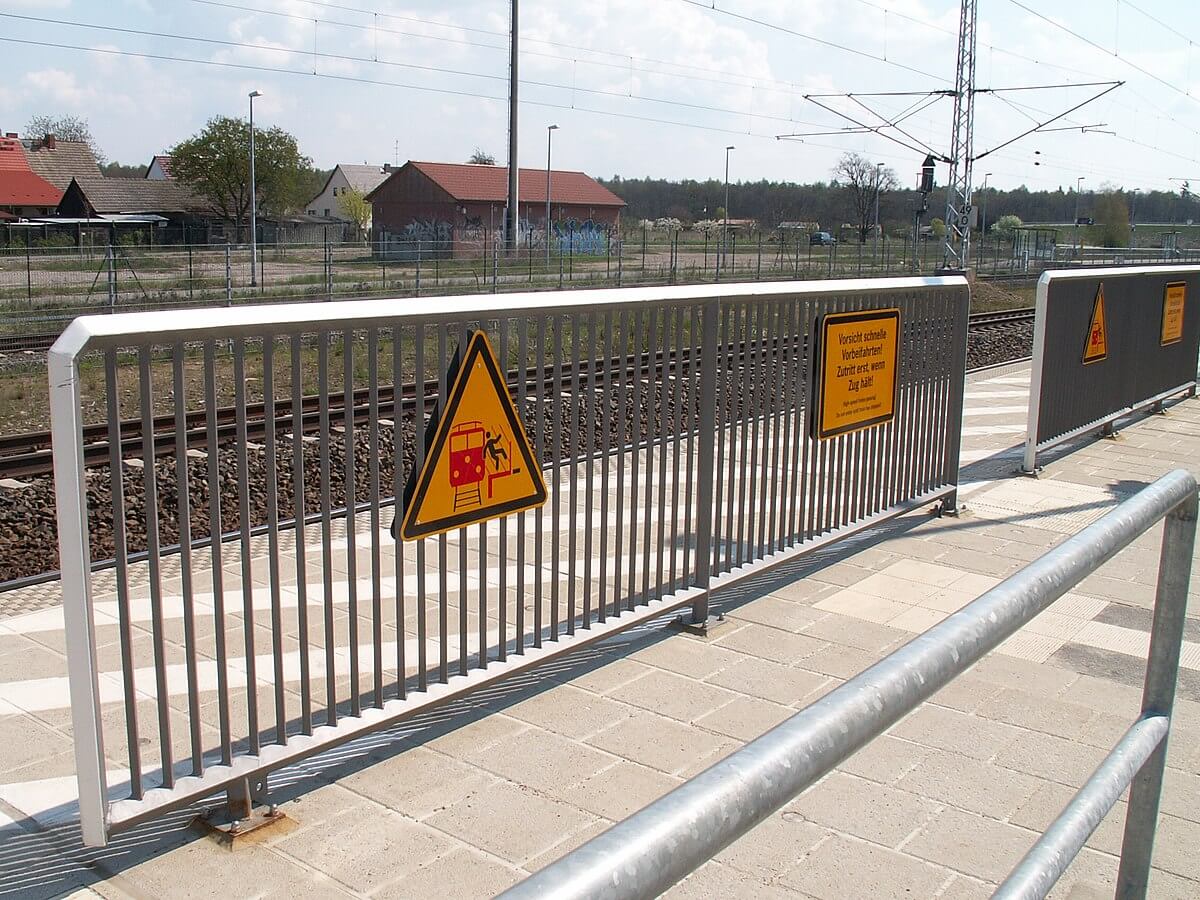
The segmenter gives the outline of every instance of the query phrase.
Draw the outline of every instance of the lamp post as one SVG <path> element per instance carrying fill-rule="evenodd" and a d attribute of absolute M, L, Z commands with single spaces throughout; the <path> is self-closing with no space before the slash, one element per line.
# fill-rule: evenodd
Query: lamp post
<path fill-rule="evenodd" d="M 729 168 L 730 152 L 736 148 L 732 145 L 725 147 L 725 197 L 721 253 L 719 258 L 718 267 L 718 273 L 723 266 L 727 249 L 728 243 L 729 201 Z"/>
<path fill-rule="evenodd" d="M 547 267 L 550 262 L 550 240 L 551 218 L 551 151 L 552 133 L 560 127 L 556 123 L 547 127 L 547 158 L 546 181 L 546 211 L 544 229 L 546 246 L 545 251 Z"/>
<path fill-rule="evenodd" d="M 249 93 L 249 117 L 250 133 L 249 154 L 250 176 L 250 207 L 251 279 L 250 283 L 253 288 L 257 286 L 256 218 L 255 152 L 255 142 L 253 118 L 254 99 L 261 96 L 259 91 L 255 90 Z"/>
<path fill-rule="evenodd" d="M 873 254 L 876 264 L 878 263 L 879 238 L 879 206 L 882 169 L 885 164 L 881 162 L 876 164 L 875 179 L 875 185 L 873 243 L 874 243 Z"/>
<path fill-rule="evenodd" d="M 992 173 L 989 172 L 985 174 L 981 191 L 982 195 L 981 222 L 981 239 L 986 239 L 986 214 L 988 194 L 987 196 L 988 179 Z"/>
<path fill-rule="evenodd" d="M 1075 208 L 1075 221 L 1074 228 L 1076 240 L 1076 253 L 1081 256 L 1081 240 L 1079 232 L 1080 206 L 1080 196 L 1082 183 L 1086 178 L 1080 175 L 1077 179 L 1077 184 Z"/>

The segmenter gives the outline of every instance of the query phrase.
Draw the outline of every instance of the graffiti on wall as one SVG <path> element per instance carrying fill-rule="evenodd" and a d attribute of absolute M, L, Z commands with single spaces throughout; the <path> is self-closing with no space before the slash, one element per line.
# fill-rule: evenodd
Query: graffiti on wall
<path fill-rule="evenodd" d="M 419 220 L 415 219 L 405 226 L 399 236 L 400 240 L 414 243 L 418 241 L 436 246 L 441 245 L 449 245 L 453 237 L 453 225 L 448 221 L 431 219 Z"/>

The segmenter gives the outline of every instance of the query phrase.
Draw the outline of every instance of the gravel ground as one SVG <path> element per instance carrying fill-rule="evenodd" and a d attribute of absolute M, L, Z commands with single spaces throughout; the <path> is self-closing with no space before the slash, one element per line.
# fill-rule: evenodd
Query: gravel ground
<path fill-rule="evenodd" d="M 601 406 L 607 401 L 610 430 L 608 446 L 634 439 L 634 418 L 640 420 L 639 436 L 646 436 L 650 420 L 659 429 L 658 385 L 643 385 L 639 416 L 634 417 L 632 387 L 625 392 L 626 421 L 620 423 L 618 391 L 580 392 L 587 399 L 575 405 L 562 395 L 546 395 L 540 431 L 543 462 L 566 458 L 583 451 L 590 422 L 595 430 L 595 447 L 604 446 Z M 0 581 L 38 575 L 58 568 L 53 478 L 49 475 L 30 479 L 28 488 L 0 490 Z M 112 559 L 115 546 L 112 524 L 112 486 L 108 467 L 88 470 L 88 502 L 93 560 Z M 985 330 L 969 335 L 968 369 L 1030 355 L 1032 325 Z M 176 487 L 174 457 L 158 459 L 155 468 L 159 507 L 159 542 L 164 547 L 179 541 L 179 498 Z M 122 478 L 127 527 L 126 543 L 131 554 L 145 549 L 145 471 L 127 465 Z M 193 539 L 209 535 L 208 457 L 188 458 L 189 501 Z M 236 448 L 230 443 L 221 447 L 219 473 L 222 530 L 230 532 L 240 528 Z M 252 448 L 247 453 L 250 493 L 248 498 L 252 525 L 262 524 L 266 518 L 267 488 L 266 453 Z M 290 433 L 279 433 L 277 459 L 278 508 L 281 520 L 294 514 L 292 441 Z M 304 442 L 305 509 L 311 513 L 321 511 L 321 464 L 317 441 Z M 346 498 L 344 432 L 331 433 L 330 492 L 332 508 L 344 506 Z M 369 480 L 370 446 L 368 430 L 360 428 L 355 435 L 356 498 L 360 503 L 372 499 Z M 392 496 L 395 427 L 380 426 L 378 435 L 380 492 L 383 497 Z M 399 420 L 404 458 L 401 480 L 407 480 L 412 465 L 414 438 L 412 413 Z M 539 431 L 533 413 L 538 404 L 528 401 L 522 415 L 531 438 Z M 689 386 L 687 378 L 680 382 L 681 424 L 687 427 Z M 554 415 L 556 402 L 561 419 L 562 451 L 555 454 Z M 674 426 L 673 396 L 667 398 L 667 427 Z M 737 406 L 752 398 L 740 394 Z M 667 392 L 675 391 L 675 381 L 670 381 Z"/>

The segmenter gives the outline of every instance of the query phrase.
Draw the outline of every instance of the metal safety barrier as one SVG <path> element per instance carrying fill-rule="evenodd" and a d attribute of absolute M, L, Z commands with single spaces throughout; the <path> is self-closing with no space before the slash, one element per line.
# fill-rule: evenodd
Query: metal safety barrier
<path fill-rule="evenodd" d="M 1039 452 L 1101 427 L 1110 433 L 1115 420 L 1184 392 L 1195 397 L 1200 330 L 1200 266 L 1152 267 L 1044 271 L 1037 286 L 1031 381 L 1023 471 L 1034 473 Z"/>
<path fill-rule="evenodd" d="M 1166 518 L 1141 715 L 993 896 L 1010 900 L 1044 898 L 1113 805 L 1130 786 L 1116 897 L 1126 900 L 1146 897 L 1184 625 L 1197 519 L 1197 480 L 1179 469 L 1162 478 L 982 596 L 772 730 L 503 894 L 504 900 L 567 900 L 571 898 L 647 898 L 657 896 L 750 830 L 941 689 L 1160 520 Z"/>
<path fill-rule="evenodd" d="M 266 773 L 524 671 L 683 605 L 705 624 L 710 590 L 930 502 L 955 508 L 968 312 L 967 282 L 953 277 L 657 288 L 240 308 L 91 317 L 75 320 L 49 354 L 59 538 L 81 818 L 85 843 L 101 846 L 114 831 L 223 790 L 235 805 L 265 794 Z M 545 507 L 410 542 L 397 542 L 390 526 L 407 512 L 404 487 L 430 454 L 427 426 L 447 392 L 447 367 L 471 331 L 488 333 L 549 491 Z M 831 315 L 885 308 L 898 320 L 893 419 L 867 429 L 818 440 L 811 431 L 818 325 Z M 116 565 L 101 575 L 92 564 L 110 556 Z"/>

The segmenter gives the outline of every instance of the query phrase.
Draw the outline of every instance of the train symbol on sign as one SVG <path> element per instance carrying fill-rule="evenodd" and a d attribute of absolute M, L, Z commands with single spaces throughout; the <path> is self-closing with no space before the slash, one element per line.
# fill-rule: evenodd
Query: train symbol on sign
<path fill-rule="evenodd" d="M 454 490 L 454 511 L 482 504 L 481 485 L 486 482 L 488 500 L 494 498 L 494 487 L 496 480 L 520 473 L 520 469 L 512 466 L 512 441 L 506 438 L 500 428 L 486 429 L 478 419 L 455 425 L 449 435 L 449 481 Z"/>

